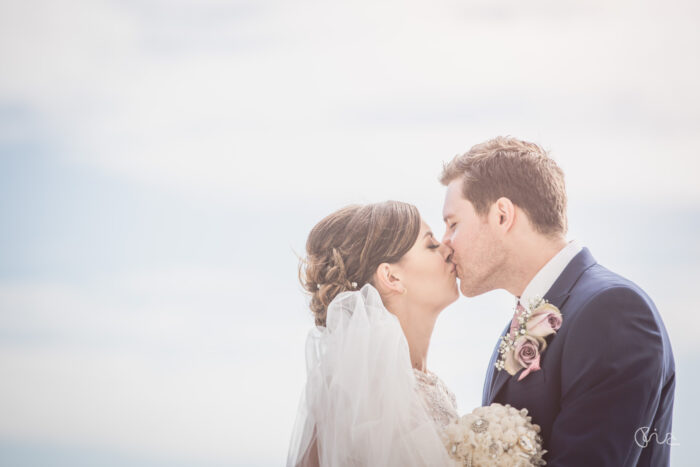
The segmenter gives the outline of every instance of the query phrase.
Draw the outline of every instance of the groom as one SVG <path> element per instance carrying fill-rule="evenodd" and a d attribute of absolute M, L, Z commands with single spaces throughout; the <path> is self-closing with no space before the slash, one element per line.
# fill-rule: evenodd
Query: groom
<path fill-rule="evenodd" d="M 561 311 L 561 322 L 553 321 L 558 330 L 546 337 L 546 345 L 530 368 L 514 366 L 511 359 L 509 369 L 497 369 L 499 340 L 490 361 L 485 383 L 482 406 L 495 402 L 529 410 L 533 423 L 540 424 L 548 467 L 567 466 L 668 466 L 670 462 L 671 429 L 675 382 L 675 367 L 669 338 L 660 315 L 651 299 L 635 284 L 598 264 L 588 249 L 566 239 L 567 223 L 564 173 L 539 145 L 511 138 L 499 137 L 473 147 L 444 166 L 440 181 L 447 189 L 443 212 L 447 228 L 443 242 L 451 247 L 463 295 L 471 297 L 496 289 L 505 289 L 516 297 L 514 319 L 504 328 L 502 336 L 519 330 L 518 318 L 539 296 Z"/>

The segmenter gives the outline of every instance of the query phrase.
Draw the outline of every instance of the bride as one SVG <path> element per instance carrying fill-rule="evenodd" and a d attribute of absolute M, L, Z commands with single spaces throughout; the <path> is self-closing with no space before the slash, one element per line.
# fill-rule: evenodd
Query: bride
<path fill-rule="evenodd" d="M 497 404 L 478 408 L 463 417 L 458 417 L 455 396 L 438 377 L 427 368 L 427 354 L 434 325 L 440 312 L 459 297 L 451 249 L 437 241 L 414 205 L 394 201 L 361 206 L 355 205 L 341 209 L 320 221 L 309 234 L 300 270 L 300 282 L 311 295 L 310 306 L 316 325 L 309 333 L 306 345 L 307 382 L 300 404 L 287 458 L 287 467 L 340 466 L 413 466 L 482 465 L 543 465 L 539 427 L 530 423 L 527 411 Z"/>
<path fill-rule="evenodd" d="M 307 382 L 298 413 L 287 462 L 288 466 L 327 466 L 350 465 L 375 466 L 446 465 L 450 463 L 438 430 L 457 418 L 456 398 L 440 379 L 427 369 L 427 355 L 433 327 L 440 312 L 459 297 L 454 264 L 450 262 L 451 249 L 437 241 L 415 206 L 394 201 L 361 206 L 348 206 L 326 217 L 313 228 L 308 238 L 300 275 L 301 284 L 311 295 L 310 305 L 316 325 L 307 338 Z"/>

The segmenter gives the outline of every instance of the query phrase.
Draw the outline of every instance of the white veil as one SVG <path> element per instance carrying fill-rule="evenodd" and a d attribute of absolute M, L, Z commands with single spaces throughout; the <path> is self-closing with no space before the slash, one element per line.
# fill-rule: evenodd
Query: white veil
<path fill-rule="evenodd" d="M 326 327 L 315 327 L 309 333 L 306 345 L 307 383 L 300 404 L 288 454 L 287 466 L 438 466 L 451 464 L 444 445 L 415 388 L 415 382 L 407 343 L 397 318 L 386 310 L 376 289 L 368 283 L 358 291 L 344 292 L 335 297 L 328 309 Z"/>

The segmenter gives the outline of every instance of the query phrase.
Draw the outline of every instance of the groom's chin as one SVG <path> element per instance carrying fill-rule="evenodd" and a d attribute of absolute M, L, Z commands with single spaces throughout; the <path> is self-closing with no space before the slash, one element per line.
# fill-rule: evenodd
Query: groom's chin
<path fill-rule="evenodd" d="M 459 290 L 461 295 L 469 298 L 473 296 L 473 295 L 471 292 L 471 290 L 469 290 L 462 286 L 461 282 L 460 281 Z"/>
<path fill-rule="evenodd" d="M 460 280 L 459 290 L 460 290 L 461 295 L 466 296 L 464 297 L 471 298 L 480 295 L 483 293 L 475 288 L 471 287 L 469 287 Z"/>

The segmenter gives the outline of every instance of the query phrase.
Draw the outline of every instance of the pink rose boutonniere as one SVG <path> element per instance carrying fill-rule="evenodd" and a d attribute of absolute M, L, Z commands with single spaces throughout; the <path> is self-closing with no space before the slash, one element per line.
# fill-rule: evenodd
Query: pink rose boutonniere
<path fill-rule="evenodd" d="M 523 368 L 524 370 L 517 380 L 520 381 L 532 372 L 540 370 L 540 358 L 547 345 L 545 337 L 560 329 L 562 322 L 562 316 L 560 310 L 543 299 L 536 299 L 521 315 L 518 320 L 520 325 L 512 337 L 510 333 L 501 337 L 501 342 L 499 346 L 499 359 L 494 365 L 499 371 L 505 369 L 510 375 L 514 375 Z"/>

